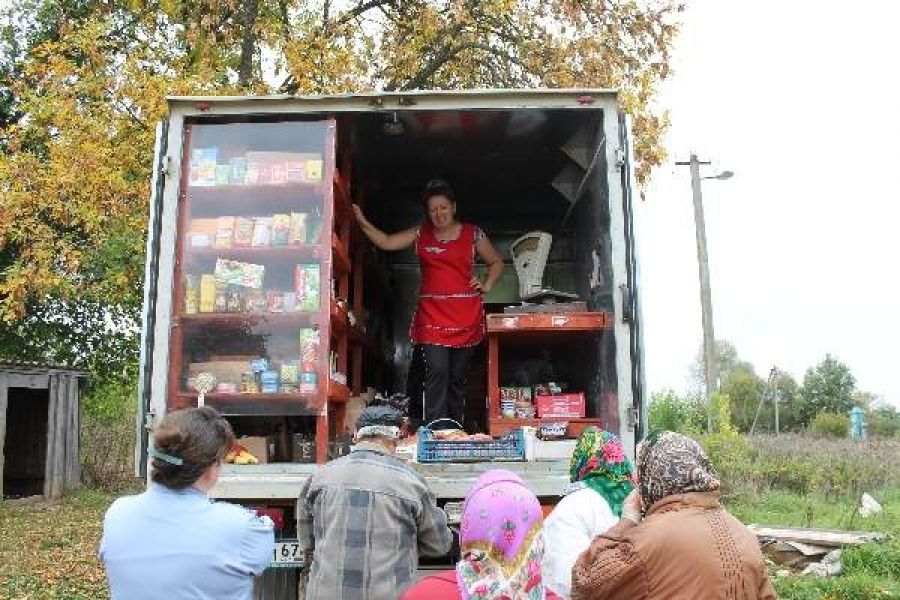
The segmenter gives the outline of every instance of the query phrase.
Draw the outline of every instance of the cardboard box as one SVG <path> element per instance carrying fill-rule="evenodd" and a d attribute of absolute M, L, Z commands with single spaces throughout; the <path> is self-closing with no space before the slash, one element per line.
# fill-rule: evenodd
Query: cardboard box
<path fill-rule="evenodd" d="M 535 402 L 537 411 L 538 418 L 548 417 L 585 418 L 585 400 L 584 393 L 580 392 L 579 393 L 559 394 L 549 396 L 545 395 L 538 395 Z"/>
<path fill-rule="evenodd" d="M 269 455 L 270 443 L 267 437 L 263 436 L 245 436 L 237 439 L 237 442 L 243 446 L 258 459 L 260 464 L 264 464 L 269 462 Z"/>
<path fill-rule="evenodd" d="M 292 461 L 295 463 L 314 463 L 316 459 L 316 444 L 315 439 L 299 433 L 292 436 Z"/>

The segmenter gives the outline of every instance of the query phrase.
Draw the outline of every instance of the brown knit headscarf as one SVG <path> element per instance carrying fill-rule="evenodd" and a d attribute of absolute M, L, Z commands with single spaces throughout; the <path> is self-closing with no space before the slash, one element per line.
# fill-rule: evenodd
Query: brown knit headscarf
<path fill-rule="evenodd" d="M 720 483 L 718 475 L 702 447 L 697 441 L 678 433 L 666 431 L 658 434 L 652 434 L 639 445 L 637 456 L 637 467 L 644 512 L 661 499 L 671 495 L 693 492 L 705 492 L 719 489 Z"/>

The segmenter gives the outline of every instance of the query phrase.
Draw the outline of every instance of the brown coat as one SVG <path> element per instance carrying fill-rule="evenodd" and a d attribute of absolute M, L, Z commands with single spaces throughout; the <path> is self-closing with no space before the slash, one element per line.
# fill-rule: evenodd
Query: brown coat
<path fill-rule="evenodd" d="M 776 595 L 769 581 L 762 554 L 755 536 L 720 505 L 718 492 L 702 492 L 667 496 L 653 505 L 640 525 L 623 521 L 595 539 L 592 544 L 578 559 L 573 570 L 572 600 L 643 600 L 647 599 L 688 600 L 775 600 Z"/>

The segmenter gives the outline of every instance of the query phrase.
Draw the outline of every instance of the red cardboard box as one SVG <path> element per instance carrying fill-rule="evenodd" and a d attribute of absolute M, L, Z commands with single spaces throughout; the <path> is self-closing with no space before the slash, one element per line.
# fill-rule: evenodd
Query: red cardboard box
<path fill-rule="evenodd" d="M 583 392 L 578 393 L 558 394 L 550 396 L 542 395 L 537 395 L 535 403 L 538 418 L 548 417 L 585 418 L 585 397 Z"/>

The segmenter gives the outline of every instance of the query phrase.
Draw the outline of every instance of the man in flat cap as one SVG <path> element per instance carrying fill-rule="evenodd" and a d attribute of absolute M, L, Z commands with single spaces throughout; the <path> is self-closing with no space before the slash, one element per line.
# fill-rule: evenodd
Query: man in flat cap
<path fill-rule="evenodd" d="M 443 511 L 437 507 L 435 497 L 421 476 L 394 455 L 404 419 L 400 412 L 389 406 L 369 406 L 362 411 L 357 421 L 356 445 L 353 452 L 328 463 L 308 480 L 297 504 L 297 528 L 300 544 L 312 558 L 308 573 L 306 600 L 333 599 L 394 600 L 413 583 L 418 564 L 418 556 L 442 556 L 450 551 L 453 539 Z"/>

